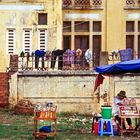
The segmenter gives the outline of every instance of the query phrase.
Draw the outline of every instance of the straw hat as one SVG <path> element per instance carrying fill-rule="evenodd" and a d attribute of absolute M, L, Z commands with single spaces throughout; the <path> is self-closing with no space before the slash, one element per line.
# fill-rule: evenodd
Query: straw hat
<path fill-rule="evenodd" d="M 123 98 L 126 98 L 126 92 L 122 90 L 116 95 Z"/>

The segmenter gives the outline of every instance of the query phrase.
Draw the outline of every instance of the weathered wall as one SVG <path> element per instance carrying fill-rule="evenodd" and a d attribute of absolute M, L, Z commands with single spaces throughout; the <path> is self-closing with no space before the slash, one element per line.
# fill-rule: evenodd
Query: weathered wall
<path fill-rule="evenodd" d="M 96 112 L 100 112 L 100 106 L 104 104 L 103 100 L 98 98 L 97 92 L 93 93 L 94 86 L 95 80 L 95 74 L 93 73 L 77 74 L 75 75 L 71 73 L 67 74 L 62 72 L 58 73 L 52 72 L 53 73 L 47 72 L 49 73 L 43 72 L 36 72 L 32 73 L 26 72 L 24 73 L 17 73 L 13 75 L 12 76 L 10 80 L 10 94 L 9 101 L 11 105 L 13 105 L 17 103 L 20 99 L 28 99 L 32 101 L 33 103 L 42 102 L 54 102 L 58 107 L 58 111 L 70 112 L 89 113 Z M 102 85 L 101 84 L 100 89 L 99 96 L 103 95 L 106 91 L 109 95 L 110 99 L 110 103 L 113 108 L 113 100 L 114 98 L 120 90 L 125 90 L 127 94 L 127 97 L 133 97 L 137 100 L 137 104 L 140 108 L 140 89 L 139 85 L 140 81 L 140 75 L 136 75 L 130 74 L 132 75 L 123 75 L 109 76 L 111 77 L 106 76 L 104 81 Z"/>
<path fill-rule="evenodd" d="M 98 111 L 98 101 L 96 95 L 93 94 L 94 83 L 95 79 L 95 74 L 91 73 L 92 74 L 84 74 L 77 75 L 67 74 L 43 73 L 35 72 L 33 73 L 20 73 L 13 75 L 10 81 L 10 96 L 9 100 L 10 104 L 16 104 L 17 101 L 21 99 L 28 99 L 32 101 L 33 103 L 42 102 L 54 102 L 58 107 L 58 111 L 70 112 L 91 113 L 97 111 Z"/>
<path fill-rule="evenodd" d="M 1 46 L 0 49 L 0 71 L 6 71 L 6 67 L 9 67 L 9 54 L 7 54 L 7 46 L 6 42 L 7 42 L 6 38 L 7 32 L 7 28 L 14 28 L 16 32 L 15 33 L 16 41 L 15 43 L 16 45 L 14 54 L 18 54 L 19 55 L 23 49 L 23 29 L 28 28 L 32 29 L 32 51 L 34 51 L 39 48 L 38 47 L 38 29 L 47 29 L 48 33 L 47 44 L 47 50 L 51 51 L 55 48 L 61 48 L 61 42 L 62 39 L 60 34 L 62 34 L 62 16 L 61 12 L 62 12 L 61 6 L 62 2 L 61 0 L 34 0 L 36 1 L 30 0 L 19 0 L 17 1 L 13 0 L 7 1 L 9 0 L 4 0 L 0 2 L 0 15 L 1 19 L 0 26 L 0 30 L 2 33 L 0 37 Z M 48 24 L 46 25 L 38 25 L 38 13 L 47 13 L 48 15 Z"/>
<path fill-rule="evenodd" d="M 140 74 L 124 74 L 124 75 L 108 76 L 110 77 L 106 76 L 105 75 L 105 79 L 103 83 L 100 88 L 100 95 L 102 95 L 106 90 L 110 96 L 110 101 L 112 106 L 113 104 L 113 100 L 115 95 L 116 96 L 119 92 L 121 90 L 125 90 L 126 92 L 126 96 L 128 97 L 132 97 L 136 99 L 137 104 L 139 107 L 140 110 L 140 89 L 139 85 L 140 81 Z M 101 101 L 100 103 L 102 104 L 103 102 Z"/>
<path fill-rule="evenodd" d="M 126 10 L 125 8 L 126 4 L 126 0 L 118 0 L 120 1 L 112 0 L 108 1 L 106 0 L 102 0 L 102 9 L 87 10 L 89 9 L 75 10 L 74 9 L 66 10 L 62 9 L 62 0 L 0 0 L 0 15 L 1 19 L 0 26 L 0 30 L 2 33 L 0 37 L 1 46 L 0 49 L 0 71 L 5 71 L 9 64 L 9 55 L 6 54 L 6 28 L 16 28 L 16 45 L 15 54 L 19 54 L 23 48 L 23 28 L 31 28 L 33 31 L 33 38 L 32 47 L 33 45 L 32 51 L 36 50 L 38 46 L 38 41 L 37 43 L 38 38 L 37 31 L 38 28 L 48 28 L 48 42 L 47 46 L 48 50 L 52 50 L 55 48 L 62 48 L 62 22 L 71 20 L 72 21 L 76 20 L 79 21 L 90 21 L 90 25 L 92 25 L 92 21 L 102 21 L 102 32 L 100 33 L 102 36 L 101 51 L 108 51 L 109 53 L 113 50 L 124 49 L 126 46 L 126 21 L 139 21 L 139 9 Z M 48 13 L 48 25 L 38 26 L 38 18 L 37 16 L 39 12 L 44 12 Z M 93 47 L 92 36 L 94 34 L 90 31 L 89 47 L 92 51 Z M 134 50 L 138 51 L 137 43 L 138 41 L 137 36 L 134 41 Z M 77 14 L 78 18 L 77 19 L 76 15 L 72 18 L 66 18 L 67 13 L 69 15 L 73 14 Z M 75 42 L 73 35 L 71 43 L 71 48 L 74 49 Z M 39 5 L 45 7 L 41 10 L 38 9 Z M 37 6 L 32 11 L 30 6 Z M 85 17 L 84 14 L 88 14 L 88 17 Z M 83 36 L 88 34 L 83 32 Z M 136 31 L 135 35 L 139 34 Z M 71 28 L 74 30 L 74 27 Z"/>

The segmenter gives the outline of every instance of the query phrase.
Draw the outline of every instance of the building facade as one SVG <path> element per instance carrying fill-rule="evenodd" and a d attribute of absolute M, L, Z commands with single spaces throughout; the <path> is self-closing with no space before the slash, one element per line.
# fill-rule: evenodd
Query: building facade
<path fill-rule="evenodd" d="M 0 38 L 1 43 L 0 52 L 0 67 L 1 71 L 6 71 L 6 67 L 8 67 L 9 63 L 9 56 L 14 54 L 15 55 L 19 55 L 22 51 L 31 53 L 37 49 L 42 50 L 52 50 L 55 48 L 61 48 L 61 43 L 62 25 L 62 11 L 61 7 L 62 3 L 61 0 L 24 0 L 2 0 L 0 3 L 0 17 L 1 15 L 0 29 L 2 34 Z"/>
<path fill-rule="evenodd" d="M 9 64 L 13 65 L 14 73 L 10 78 L 5 75 L 5 86 L 1 82 L 1 93 L 0 97 L 4 97 L 3 87 L 7 87 L 5 94 L 5 101 L 4 104 L 10 103 L 10 104 L 15 105 L 20 99 L 30 99 L 33 103 L 40 102 L 52 101 L 58 105 L 59 111 L 69 111 L 85 113 L 99 110 L 101 105 L 100 96 L 106 91 L 110 94 L 111 104 L 114 96 L 122 89 L 128 92 L 128 97 L 131 97 L 132 90 L 133 88 L 133 97 L 138 98 L 136 103 L 139 103 L 139 75 L 117 76 L 107 77 L 100 89 L 100 93 L 94 93 L 93 89 L 95 83 L 96 75 L 93 70 L 94 66 L 111 63 L 119 60 L 117 56 L 114 60 L 111 52 L 117 52 L 122 49 L 131 48 L 133 52 L 133 59 L 138 57 L 140 54 L 140 4 L 139 0 L 64 0 L 0 0 L 0 18 L 1 16 L 0 29 L 1 33 L 0 40 L 1 44 L 0 51 L 0 72 L 6 71 Z M 65 49 L 75 50 L 80 49 L 84 52 L 89 49 L 92 54 L 92 62 L 90 64 L 92 71 L 82 71 L 78 69 L 80 71 L 47 71 L 43 71 L 33 71 L 29 69 L 24 71 L 18 71 L 16 62 L 23 59 L 18 59 L 22 52 L 29 53 L 32 57 L 32 53 L 37 50 L 52 51 L 58 49 L 64 50 Z M 28 66 L 32 66 L 34 59 L 29 59 L 30 65 Z M 3 102 L 4 98 L 1 98 L 1 102 Z M 127 86 L 131 83 L 132 86 Z M 46 64 L 50 66 L 50 63 Z M 4 77 L 2 72 L 2 77 Z"/>
<path fill-rule="evenodd" d="M 78 47 L 84 48 L 85 49 L 90 48 L 92 52 L 93 56 L 93 66 L 99 65 L 102 58 L 100 55 L 100 51 L 101 52 L 107 51 L 110 55 L 111 52 L 120 50 L 128 48 L 131 48 L 133 51 L 133 58 L 137 58 L 139 56 L 140 52 L 139 50 L 140 46 L 140 38 L 139 34 L 140 26 L 140 16 L 139 18 L 140 2 L 137 0 L 117 0 L 119 1 L 111 0 L 112 1 L 106 0 L 63 0 L 63 46 L 65 47 L 69 46 L 69 48 L 75 49 Z M 71 29 L 69 28 L 67 27 L 71 27 Z"/>
<path fill-rule="evenodd" d="M 19 55 L 22 51 L 31 53 L 37 49 L 45 50 L 64 49 L 68 49 L 75 50 L 79 48 L 84 52 L 88 49 L 92 52 L 93 61 L 91 67 L 99 65 L 102 60 L 101 52 L 105 52 L 110 53 L 115 50 L 119 50 L 128 48 L 132 48 L 133 52 L 133 58 L 137 58 L 140 54 L 140 16 L 139 12 L 140 8 L 140 4 L 139 0 L 110 0 L 112 1 L 106 0 L 1 0 L 0 5 L 0 15 L 2 19 L 0 23 L 0 29 L 2 34 L 0 37 L 1 44 L 0 51 L 0 70 L 4 72 L 9 65 L 9 55 L 15 54 Z"/>

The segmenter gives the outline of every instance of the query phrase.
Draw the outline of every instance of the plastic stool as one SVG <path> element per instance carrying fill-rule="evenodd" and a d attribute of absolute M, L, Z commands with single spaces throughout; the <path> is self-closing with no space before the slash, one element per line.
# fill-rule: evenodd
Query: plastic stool
<path fill-rule="evenodd" d="M 113 131 L 112 119 L 105 119 L 101 118 L 99 121 L 98 133 L 101 137 L 102 136 L 105 134 L 106 136 L 106 134 L 112 136 L 114 136 Z M 104 127 L 106 121 L 106 130 L 104 130 Z"/>

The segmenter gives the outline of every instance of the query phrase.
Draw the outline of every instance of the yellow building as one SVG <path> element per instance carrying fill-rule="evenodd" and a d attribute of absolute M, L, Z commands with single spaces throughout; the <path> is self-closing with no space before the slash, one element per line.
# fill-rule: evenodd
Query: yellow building
<path fill-rule="evenodd" d="M 93 61 L 92 66 L 99 65 L 102 58 L 100 55 L 100 52 L 108 52 L 109 54 L 114 50 L 119 50 L 127 48 L 132 48 L 135 59 L 136 54 L 140 55 L 140 16 L 139 12 L 140 8 L 140 4 L 138 0 L 73 0 L 1 0 L 0 5 L 0 15 L 1 19 L 0 26 L 1 33 L 0 40 L 1 44 L 0 51 L 0 71 L 6 71 L 6 69 L 9 65 L 9 54 L 17 54 L 19 55 L 22 51 L 31 53 L 37 49 L 49 50 L 51 51 L 55 49 L 68 49 L 75 50 L 79 48 L 85 52 L 85 50 L 90 49 L 92 53 L 93 57 Z"/>
<path fill-rule="evenodd" d="M 119 50 L 128 48 L 132 48 L 133 52 L 133 56 L 135 59 L 137 54 L 140 55 L 140 21 L 140 16 L 139 12 L 140 8 L 140 4 L 138 0 L 117 0 L 119 1 L 113 0 L 63 0 L 63 28 L 64 26 L 63 35 L 63 42 L 64 46 L 68 46 L 73 49 L 74 49 L 80 46 L 82 48 L 89 48 L 92 50 L 93 56 L 93 66 L 98 65 L 102 58 L 101 56 L 100 58 L 100 52 L 102 51 L 106 51 L 110 53 L 115 50 Z M 71 26 L 71 30 L 70 28 L 65 28 L 66 25 L 66 27 Z M 67 39 L 68 41 L 69 39 L 69 45 L 68 43 Z"/>
<path fill-rule="evenodd" d="M 9 65 L 9 56 L 12 54 L 17 54 L 19 55 L 22 51 L 26 52 L 30 52 L 30 54 L 34 51 L 38 49 L 45 50 L 52 50 L 55 48 L 61 48 L 61 44 L 62 24 L 62 10 L 61 6 L 62 4 L 61 0 L 2 0 L 0 3 L 0 14 L 1 20 L 0 25 L 1 35 L 0 40 L 1 44 L 0 51 L 0 71 L 6 71 L 6 67 L 10 66 Z"/>

